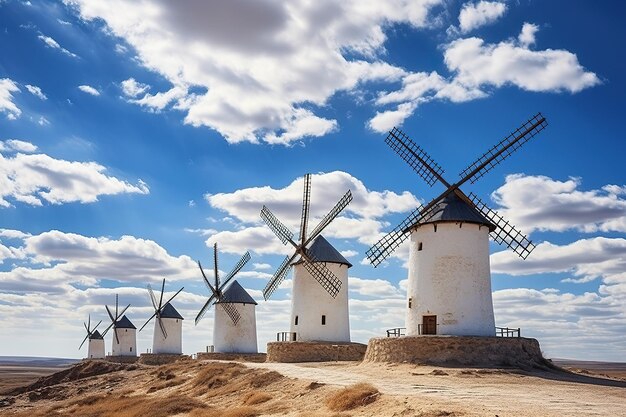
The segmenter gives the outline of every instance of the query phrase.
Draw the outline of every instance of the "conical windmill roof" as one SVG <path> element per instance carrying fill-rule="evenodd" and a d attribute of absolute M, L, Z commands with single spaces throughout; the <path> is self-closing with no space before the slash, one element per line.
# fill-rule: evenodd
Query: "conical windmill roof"
<path fill-rule="evenodd" d="M 171 303 L 167 303 L 163 308 L 160 315 L 161 318 L 172 318 L 176 319 L 185 320 L 184 319 L 177 310 L 173 307 Z"/>
<path fill-rule="evenodd" d="M 125 328 L 136 329 L 136 328 L 130 320 L 125 315 L 116 322 L 115 323 L 114 327 L 117 328 Z"/>
<path fill-rule="evenodd" d="M 407 228 L 408 230 L 421 224 L 444 222 L 458 222 L 473 223 L 488 226 L 492 232 L 496 227 L 476 209 L 461 199 L 453 192 L 435 204 L 431 210 L 431 215 L 424 221 L 414 224 Z"/>
<path fill-rule="evenodd" d="M 95 330 L 90 336 L 89 338 L 90 340 L 95 339 L 103 339 L 103 337 L 99 331 L 97 330 Z"/>
<path fill-rule="evenodd" d="M 223 297 L 221 302 L 226 303 L 256 304 L 254 305 L 258 304 L 236 280 L 223 292 Z"/>
<path fill-rule="evenodd" d="M 342 255 L 320 234 L 314 241 L 312 245 L 307 249 L 307 253 L 313 258 L 317 261 L 321 262 L 332 263 L 344 264 L 348 266 L 348 267 L 352 267 L 352 264 Z"/>

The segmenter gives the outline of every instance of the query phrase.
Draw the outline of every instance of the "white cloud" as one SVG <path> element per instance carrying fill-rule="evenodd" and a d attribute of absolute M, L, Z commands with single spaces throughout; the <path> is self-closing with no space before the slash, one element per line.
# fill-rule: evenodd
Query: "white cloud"
<path fill-rule="evenodd" d="M 0 141 L 0 151 L 10 152 L 11 151 L 15 151 L 29 153 L 35 152 L 38 149 L 37 146 L 29 142 L 13 139 L 4 141 Z"/>
<path fill-rule="evenodd" d="M 586 191 L 579 190 L 581 183 L 580 178 L 571 178 L 566 181 L 559 181 L 543 176 L 529 176 L 521 174 L 507 175 L 505 183 L 492 193 L 492 198 L 500 207 L 496 209 L 514 224 L 526 232 L 537 230 L 546 231 L 558 231 L 575 230 L 583 232 L 609 231 L 626 232 L 626 199 L 623 198 L 626 193 L 626 186 L 608 185 L 601 189 Z"/>
<path fill-rule="evenodd" d="M 55 159 L 45 154 L 30 154 L 18 153 L 12 156 L 0 154 L 0 207 L 10 207 L 9 198 L 22 203 L 37 206 L 42 206 L 42 200 L 52 204 L 60 204 L 72 202 L 90 203 L 97 201 L 99 196 L 126 193 L 149 194 L 149 189 L 140 179 L 136 185 L 105 174 L 106 168 L 94 162 L 77 162 Z M 6 141 L 3 146 L 7 150 L 19 150 L 33 152 L 37 147 L 22 141 Z"/>
<path fill-rule="evenodd" d="M 518 37 L 518 40 L 521 46 L 527 47 L 535 43 L 535 35 L 539 28 L 538 26 L 530 23 L 524 22 L 521 32 Z"/>
<path fill-rule="evenodd" d="M 26 88 L 29 92 L 42 100 L 47 100 L 47 96 L 43 93 L 40 87 L 28 84 L 24 86 L 26 87 Z"/>
<path fill-rule="evenodd" d="M 354 257 L 355 256 L 359 254 L 360 253 L 354 250 L 344 250 L 340 252 L 342 256 L 343 256 L 346 258 Z"/>
<path fill-rule="evenodd" d="M 374 79 L 387 78 L 403 71 L 377 59 L 384 53 L 385 34 L 382 28 L 395 23 L 407 23 L 414 27 L 427 27 L 429 11 L 443 2 L 436 0 L 376 2 L 367 4 L 357 1 L 334 3 L 314 3 L 298 1 L 287 4 L 266 1 L 217 3 L 192 1 L 182 8 L 168 2 L 138 3 L 115 1 L 106 5 L 94 0 L 67 0 L 85 20 L 104 19 L 111 33 L 122 38 L 136 50 L 139 62 L 171 81 L 172 89 L 166 92 L 137 97 L 136 103 L 158 111 L 170 106 L 186 112 L 185 123 L 213 128 L 233 143 L 243 141 L 288 144 L 303 138 L 323 135 L 336 128 L 336 120 L 319 116 L 318 111 L 337 91 L 350 91 L 362 83 Z M 189 87 L 205 88 L 206 92 L 190 93 Z M 353 52 L 357 57 L 347 60 L 345 51 Z"/>
<path fill-rule="evenodd" d="M 565 50 L 551 49 L 536 51 L 528 49 L 528 44 L 517 45 L 511 41 L 504 41 L 497 44 L 487 44 L 481 39 L 474 37 L 456 40 L 446 46 L 444 57 L 445 63 L 450 71 L 455 72 L 455 80 L 462 85 L 468 87 L 492 86 L 499 87 L 506 85 L 514 85 L 527 91 L 567 91 L 575 93 L 599 83 L 599 79 L 594 73 L 586 71 L 579 63 L 576 55 Z"/>
<path fill-rule="evenodd" d="M 74 58 L 78 58 L 78 56 L 70 51 L 62 47 L 56 40 L 51 37 L 41 34 L 39 35 L 38 36 L 38 40 L 39 39 L 47 45 L 45 46 L 52 48 L 52 49 L 56 49 L 69 56 Z"/>
<path fill-rule="evenodd" d="M 91 86 L 87 85 L 81 85 L 77 87 L 79 88 L 78 89 L 88 94 L 95 96 L 99 96 L 100 94 L 100 92 L 95 88 Z"/>
<path fill-rule="evenodd" d="M 387 280 L 381 279 L 364 279 L 350 276 L 348 280 L 349 290 L 351 293 L 355 293 L 362 296 L 373 297 L 390 297 L 399 296 L 400 294 L 399 290 Z"/>
<path fill-rule="evenodd" d="M 459 15 L 459 25 L 460 29 L 464 34 L 482 26 L 492 23 L 502 16 L 506 11 L 507 7 L 506 4 L 498 2 L 481 1 L 477 3 L 465 3 L 462 8 Z"/>
<path fill-rule="evenodd" d="M 253 263 L 253 265 L 254 269 L 259 270 L 264 270 L 271 269 L 271 265 L 267 263 Z"/>
<path fill-rule="evenodd" d="M 71 26 L 71 23 L 67 21 L 65 21 L 61 19 L 57 19 L 57 22 L 62 25 L 65 26 Z"/>
<path fill-rule="evenodd" d="M 21 110 L 17 107 L 13 101 L 13 93 L 20 91 L 16 83 L 10 79 L 6 78 L 0 80 L 0 112 L 6 113 L 8 119 L 13 120 L 21 115 Z"/>
<path fill-rule="evenodd" d="M 128 79 L 121 82 L 122 91 L 125 95 L 129 97 L 134 98 L 141 94 L 145 93 L 150 87 L 149 85 L 140 83 L 133 78 Z"/>
<path fill-rule="evenodd" d="M 37 122 L 40 126 L 46 126 L 50 124 L 50 121 L 44 116 L 40 116 Z"/>

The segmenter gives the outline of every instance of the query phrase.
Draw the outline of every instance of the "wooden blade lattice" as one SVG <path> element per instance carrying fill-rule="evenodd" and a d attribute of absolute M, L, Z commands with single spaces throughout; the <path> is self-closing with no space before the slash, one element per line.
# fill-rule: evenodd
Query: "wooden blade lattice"
<path fill-rule="evenodd" d="M 291 263 L 298 253 L 294 253 L 291 257 L 287 256 L 283 261 L 277 270 L 272 278 L 265 287 L 263 291 L 264 300 L 268 300 L 284 279 L 288 272 L 291 267 Z"/>
<path fill-rule="evenodd" d="M 385 141 L 419 176 L 423 178 L 426 183 L 431 186 L 440 178 L 444 171 L 423 149 L 416 144 L 401 130 L 394 127 L 389 133 Z"/>
<path fill-rule="evenodd" d="M 302 245 L 305 242 L 308 222 L 310 201 L 311 188 L 311 184 L 310 180 L 311 176 L 310 174 L 306 174 L 304 178 L 304 184 L 303 201 L 301 218 L 300 229 L 300 234 L 299 239 Z"/>
<path fill-rule="evenodd" d="M 222 302 L 218 305 L 221 305 L 224 309 L 235 325 L 237 325 L 237 324 L 241 317 L 240 314 L 234 305 L 234 304 L 227 302 Z"/>
<path fill-rule="evenodd" d="M 268 226 L 281 241 L 285 246 L 289 241 L 293 242 L 293 233 L 275 217 L 267 207 L 264 205 L 261 211 L 260 216 Z"/>
<path fill-rule="evenodd" d="M 350 190 L 348 190 L 337 203 L 329 212 L 320 222 L 307 239 L 304 245 L 305 246 L 314 239 L 322 232 L 324 228 L 328 226 L 343 210 L 352 200 L 353 198 Z"/>
<path fill-rule="evenodd" d="M 334 298 L 336 297 L 341 288 L 341 282 L 322 262 L 317 262 L 315 258 L 309 256 L 310 261 L 303 257 L 302 259 L 304 268 L 309 272 L 329 294 Z"/>
<path fill-rule="evenodd" d="M 470 193 L 468 197 L 470 198 L 480 213 L 496 226 L 496 229 L 490 234 L 495 241 L 500 244 L 504 244 L 525 260 L 536 246 L 529 239 L 501 216 L 494 210 L 489 207 L 484 203 L 474 194 Z"/>

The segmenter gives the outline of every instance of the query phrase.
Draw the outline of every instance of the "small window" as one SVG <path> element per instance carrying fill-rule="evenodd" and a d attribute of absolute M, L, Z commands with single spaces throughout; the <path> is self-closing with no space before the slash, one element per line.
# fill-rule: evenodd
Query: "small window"
<path fill-rule="evenodd" d="M 298 316 L 295 316 L 295 323 L 294 323 L 297 327 L 298 323 Z"/>
<path fill-rule="evenodd" d="M 326 325 L 326 315 L 322 315 L 321 323 L 322 325 Z"/>
<path fill-rule="evenodd" d="M 412 298 L 409 298 L 408 301 L 408 308 L 412 308 Z"/>
<path fill-rule="evenodd" d="M 419 242 L 418 245 L 418 251 L 422 251 L 423 247 L 423 243 L 421 242 Z"/>
<path fill-rule="evenodd" d="M 434 232 L 437 232 L 437 224 L 434 224 Z"/>
<path fill-rule="evenodd" d="M 133 349 L 131 345 L 130 350 L 130 352 L 132 352 L 132 348 Z"/>
<path fill-rule="evenodd" d="M 125 332 L 129 331 L 127 330 L 129 329 L 125 329 Z"/>

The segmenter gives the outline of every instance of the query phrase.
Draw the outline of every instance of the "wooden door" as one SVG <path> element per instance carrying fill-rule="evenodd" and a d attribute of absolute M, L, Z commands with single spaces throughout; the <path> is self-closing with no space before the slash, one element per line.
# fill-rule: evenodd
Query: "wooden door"
<path fill-rule="evenodd" d="M 435 315 L 431 315 L 425 316 L 427 315 L 423 316 L 422 330 L 422 334 L 425 335 L 433 335 L 437 334 L 437 330 L 436 326 L 437 322 L 437 316 Z"/>

